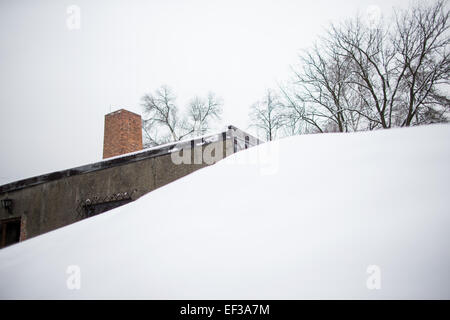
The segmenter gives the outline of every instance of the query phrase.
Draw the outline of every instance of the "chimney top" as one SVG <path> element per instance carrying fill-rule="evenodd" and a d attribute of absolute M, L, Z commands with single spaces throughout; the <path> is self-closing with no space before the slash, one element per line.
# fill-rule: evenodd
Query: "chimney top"
<path fill-rule="evenodd" d="M 142 121 L 141 116 L 137 114 L 124 109 L 120 109 L 105 115 L 104 134 L 103 159 L 136 151 L 142 150 L 143 146 L 142 141 Z"/>

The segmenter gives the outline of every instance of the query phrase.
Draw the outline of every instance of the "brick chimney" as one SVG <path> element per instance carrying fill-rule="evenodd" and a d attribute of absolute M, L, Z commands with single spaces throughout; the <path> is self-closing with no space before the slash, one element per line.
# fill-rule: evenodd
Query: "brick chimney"
<path fill-rule="evenodd" d="M 121 109 L 105 115 L 104 136 L 103 159 L 140 150 L 143 148 L 142 139 L 142 123 L 141 116 L 124 109 Z"/>

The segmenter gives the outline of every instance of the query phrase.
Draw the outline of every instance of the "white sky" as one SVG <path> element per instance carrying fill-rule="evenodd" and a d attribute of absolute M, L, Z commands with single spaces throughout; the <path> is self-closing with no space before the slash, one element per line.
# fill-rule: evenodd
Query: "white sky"
<path fill-rule="evenodd" d="M 222 125 L 233 124 L 246 131 L 248 124 L 248 107 L 264 94 L 265 90 L 288 78 L 290 64 L 295 63 L 298 50 L 309 47 L 329 22 L 350 18 L 358 12 L 365 13 L 369 6 L 378 6 L 384 14 L 389 14 L 393 7 L 405 7 L 409 0 L 356 0 L 336 1 L 326 0 L 304 1 L 285 0 L 271 1 L 198 0 L 182 1 L 159 0 L 139 1 L 86 1 L 2 0 L 0 4 L 0 148 L 0 184 L 28 177 L 97 161 L 102 157 L 104 115 L 121 107 L 141 114 L 140 99 L 143 94 L 154 90 L 164 84 L 171 86 L 177 95 L 182 108 L 193 95 L 205 95 L 210 89 L 225 100 Z M 76 4 L 81 10 L 81 29 L 69 30 L 66 23 L 68 16 L 66 8 Z"/>

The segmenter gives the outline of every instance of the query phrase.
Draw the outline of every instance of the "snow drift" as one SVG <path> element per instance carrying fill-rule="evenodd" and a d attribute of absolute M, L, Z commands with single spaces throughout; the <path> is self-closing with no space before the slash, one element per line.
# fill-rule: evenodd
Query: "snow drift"
<path fill-rule="evenodd" d="M 293 137 L 248 149 L 148 194 L 137 201 L 97 216 L 0 250 L 0 298 L 35 298 L 79 299 L 101 298 L 196 299 L 269 299 L 336 298 L 343 299 L 450 298 L 450 200 L 449 193 L 450 171 L 450 124 L 349 134 L 324 134 Z M 80 270 L 80 288 L 72 290 L 67 286 L 71 276 L 70 265 Z M 370 283 L 375 275 L 377 283 L 375 289 Z"/>

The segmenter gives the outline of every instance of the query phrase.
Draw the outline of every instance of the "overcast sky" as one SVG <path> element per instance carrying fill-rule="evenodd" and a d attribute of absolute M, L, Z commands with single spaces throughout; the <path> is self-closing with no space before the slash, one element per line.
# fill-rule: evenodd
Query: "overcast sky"
<path fill-rule="evenodd" d="M 144 93 L 153 91 L 163 84 L 173 87 L 182 108 L 193 95 L 204 95 L 211 90 L 224 99 L 224 111 L 222 125 L 231 124 L 247 130 L 249 106 L 263 95 L 266 89 L 274 87 L 289 77 L 289 65 L 295 63 L 299 51 L 312 45 L 314 40 L 330 22 L 352 17 L 358 12 L 365 14 L 368 8 L 377 8 L 385 15 L 390 13 L 393 7 L 405 7 L 409 0 L 326 0 L 302 1 L 296 0 L 258 1 L 206 0 L 174 1 L 168 0 L 122 1 L 0 0 L 0 131 L 1 135 L 0 184 L 28 177 L 98 161 L 102 156 L 104 114 L 122 108 L 141 114 L 140 99 Z M 69 28 L 72 15 L 66 11 L 73 4 L 80 9 L 80 29 Z"/>

